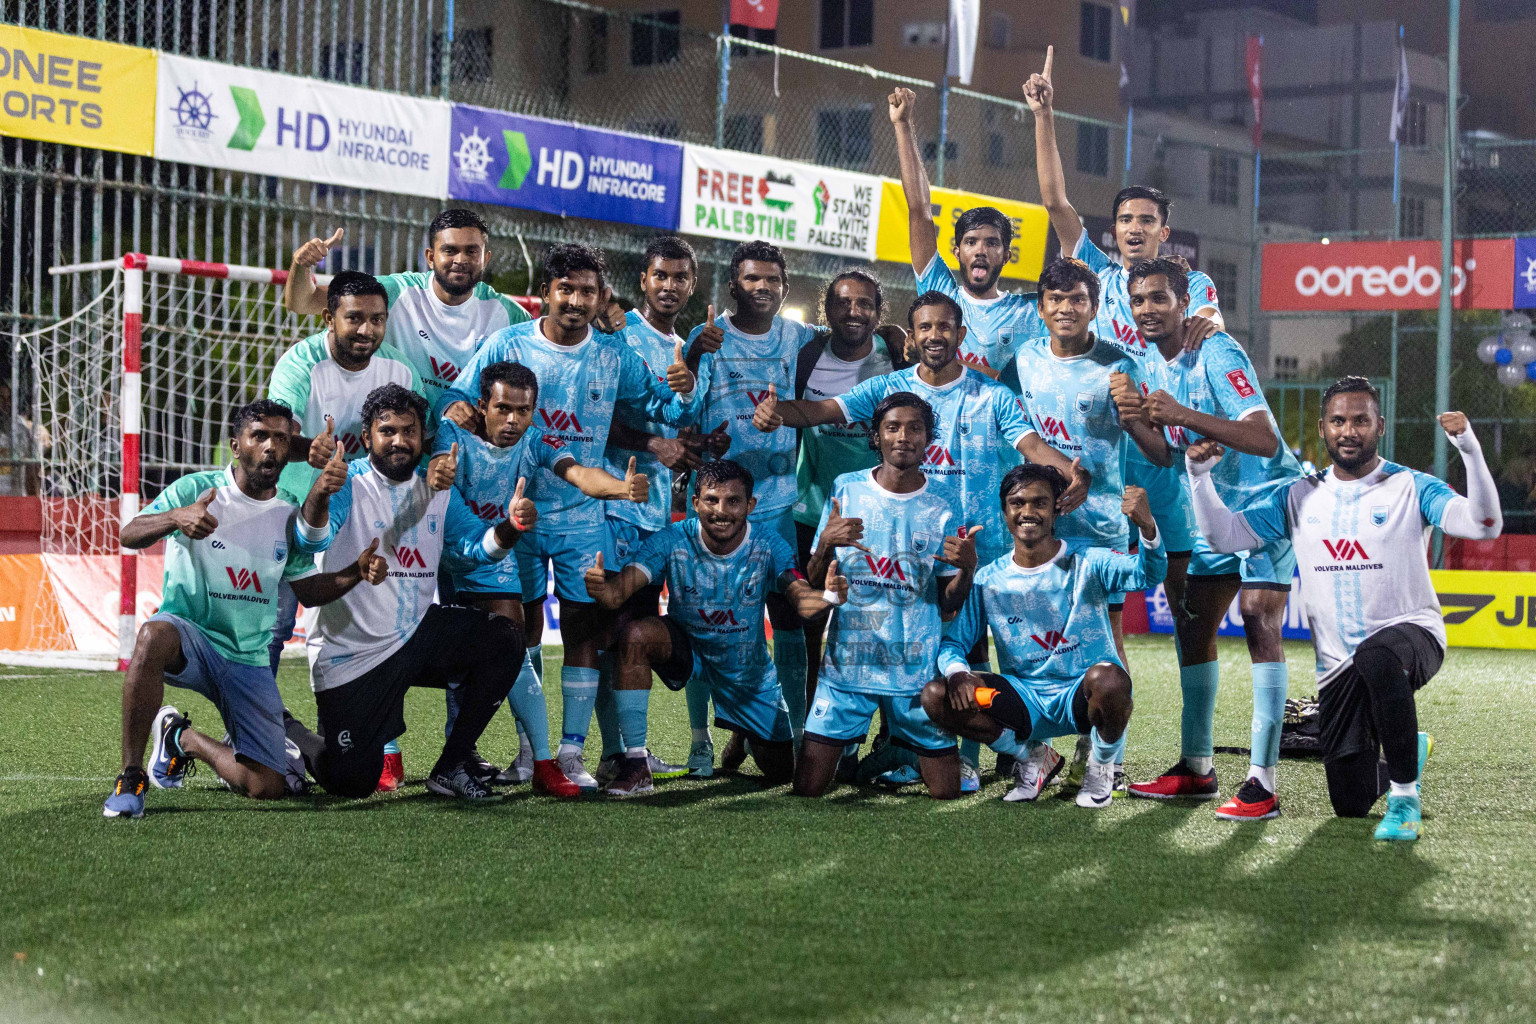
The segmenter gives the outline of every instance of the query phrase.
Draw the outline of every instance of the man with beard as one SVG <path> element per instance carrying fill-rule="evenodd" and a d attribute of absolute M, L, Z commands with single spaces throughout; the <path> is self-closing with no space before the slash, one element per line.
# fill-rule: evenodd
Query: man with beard
<path fill-rule="evenodd" d="M 1034 801 L 1061 763 L 1047 742 L 1058 735 L 1089 734 L 1091 750 L 1084 779 L 1076 795 L 1077 806 L 1098 810 L 1111 804 L 1114 765 L 1123 757 L 1124 735 L 1132 710 L 1132 681 L 1114 646 L 1108 611 L 1115 594 L 1157 585 L 1166 570 L 1166 558 L 1143 490 L 1126 487 L 1121 508 L 1140 530 L 1140 555 L 1127 555 L 1096 546 L 1063 541 L 1054 535 L 1057 501 L 1064 483 L 1053 468 L 1028 465 L 1012 469 L 999 488 L 1003 514 L 1014 544 L 1011 554 L 980 569 L 961 614 L 948 626 L 939 656 L 940 678 L 925 687 L 922 702 L 930 717 L 944 729 L 974 738 L 1016 758 L 1015 786 L 1004 798 L 1008 802 Z M 976 673 L 968 664 L 967 651 L 989 625 L 996 645 L 1000 674 Z"/>
<path fill-rule="evenodd" d="M 826 654 L 805 727 L 805 740 L 793 793 L 818 798 L 829 786 L 847 746 L 863 742 L 877 709 L 888 727 L 891 743 L 916 753 L 921 777 L 932 797 L 951 800 L 961 792 L 960 762 L 953 737 L 934 725 L 921 707 L 920 694 L 934 673 L 943 621 L 955 615 L 966 598 L 977 563 L 976 544 L 984 526 L 967 527 L 956 505 L 923 472 L 923 461 L 937 430 L 932 407 L 912 392 L 898 391 L 884 397 L 869 416 L 869 442 L 881 459 L 874 470 L 858 470 L 838 477 L 824 509 L 808 571 L 813 580 L 831 571 L 849 580 L 850 602 L 833 610 L 827 631 Z"/>
<path fill-rule="evenodd" d="M 282 485 L 292 493 L 304 494 L 315 476 L 338 450 L 345 461 L 367 457 L 361 441 L 361 408 L 369 392 L 386 383 L 396 383 L 421 393 L 419 378 L 402 352 L 385 342 L 389 314 L 387 291 L 374 277 L 355 271 L 340 271 L 329 284 L 325 294 L 324 330 L 298 343 L 279 358 L 268 387 L 268 396 L 292 408 L 296 432 L 309 425 L 312 437 L 296 435 L 289 446 L 289 463 L 282 472 Z M 272 671 L 276 673 L 284 646 L 293 634 L 298 602 L 289 586 L 281 582 L 277 617 L 269 650 Z M 401 752 L 396 748 L 387 750 L 379 790 L 395 791 L 405 778 Z"/>
<path fill-rule="evenodd" d="M 167 540 L 162 607 L 140 627 L 123 686 L 122 770 L 103 809 L 105 817 L 142 817 L 146 787 L 180 788 L 195 759 L 208 763 L 231 788 L 255 799 L 276 799 L 285 793 L 284 710 L 266 652 L 278 605 L 279 580 L 288 581 L 308 605 L 324 599 L 311 582 L 317 573 L 311 555 L 324 547 L 328 534 L 328 499 L 346 479 L 341 460 L 333 458 L 302 500 L 278 485 L 294 428 L 288 407 L 264 398 L 236 409 L 230 423 L 230 467 L 182 476 L 121 528 L 120 543 L 133 551 Z M 219 709 L 231 742 L 223 745 L 192 729 L 189 719 L 172 706 L 160 706 L 166 683 L 203 694 Z M 149 774 L 143 768 L 144 748 L 153 733 L 154 747 Z"/>
<path fill-rule="evenodd" d="M 537 516 L 531 502 L 518 493 L 508 496 L 505 516 L 488 529 L 454 488 L 454 472 L 442 462 L 421 468 L 426 402 L 418 395 L 393 383 L 370 392 L 363 409 L 364 442 L 369 458 L 350 463 L 345 484 L 329 502 L 329 544 L 310 587 L 315 601 L 300 591 L 300 599 L 310 608 L 306 631 L 320 736 L 290 717 L 286 729 L 318 783 L 334 795 L 356 798 L 371 794 L 382 767 L 385 743 L 405 733 L 404 700 L 409 687 L 459 685 L 459 712 L 426 783 L 429 792 L 472 802 L 490 801 L 495 793 L 472 772 L 475 744 L 509 689 L 525 651 L 522 633 L 510 620 L 481 609 L 435 604 L 439 567 L 455 573 L 501 562 Z M 365 577 L 373 586 L 356 588 Z"/>
<path fill-rule="evenodd" d="M 1437 418 L 1464 462 L 1468 496 L 1459 496 L 1444 481 L 1380 458 L 1376 450 L 1385 430 L 1378 391 L 1363 377 L 1344 377 L 1324 393 L 1318 429 L 1333 466 L 1274 490 L 1241 510 L 1230 510 L 1211 471 L 1220 468 L 1221 446 L 1213 440 L 1197 442 L 1186 455 L 1199 530 L 1213 551 L 1232 552 L 1259 548 L 1273 539 L 1286 538 L 1294 544 L 1302 575 L 1301 591 L 1317 655 L 1322 748 L 1330 800 L 1338 816 L 1363 817 L 1385 790 L 1388 808 L 1374 834 L 1381 841 L 1415 841 L 1421 828 L 1420 776 L 1433 743 L 1418 728 L 1415 694 L 1441 667 L 1447 642 L 1442 612 L 1424 553 L 1433 526 L 1454 537 L 1486 541 L 1500 535 L 1502 520 L 1497 489 L 1465 414 L 1445 412 Z M 1378 750 L 1385 755 L 1386 782 L 1379 777 Z"/>
<path fill-rule="evenodd" d="M 1132 797 L 1214 799 L 1220 794 L 1212 761 L 1214 712 L 1219 675 L 1216 642 L 1218 628 L 1236 596 L 1252 665 L 1253 708 L 1250 770 L 1236 796 L 1216 810 L 1219 818 L 1242 821 L 1272 818 L 1280 814 L 1275 777 L 1288 679 L 1281 628 L 1296 561 L 1290 541 L 1280 536 L 1237 555 L 1214 551 L 1197 535 L 1182 601 L 1174 605 L 1183 702 L 1180 762 L 1154 780 L 1129 786 Z M 1300 464 L 1283 442 L 1248 355 L 1228 334 L 1218 332 L 1193 351 L 1184 342 L 1189 281 L 1181 263 L 1163 258 L 1137 262 L 1129 272 L 1130 299 L 1138 327 L 1160 357 L 1148 366 L 1152 390 L 1143 403 L 1148 421 L 1164 429 L 1171 448 L 1180 453 L 1204 436 L 1234 450 L 1214 471 L 1215 484 L 1230 507 L 1242 509 L 1303 476 Z"/>
<path fill-rule="evenodd" d="M 1032 296 L 1001 292 L 996 283 L 1010 260 L 1013 230 L 1011 219 L 994 207 L 978 207 L 967 210 L 956 219 L 951 252 L 959 265 L 959 283 L 938 255 L 938 232 L 931 215 L 930 187 L 913 128 L 915 94 L 910 88 L 898 87 L 889 96 L 889 116 L 895 132 L 902 184 L 908 210 L 911 259 L 919 293 L 937 289 L 960 303 L 968 333 L 958 358 L 968 366 L 996 379 L 1000 376 L 1016 392 L 1019 383 L 1010 368 L 1020 343 L 1045 333 Z"/>
<path fill-rule="evenodd" d="M 761 240 L 738 245 L 729 264 L 729 287 L 733 308 L 718 318 L 704 322 L 689 335 L 688 365 L 698 367 L 704 390 L 697 420 L 702 424 L 724 423 L 731 436 L 731 457 L 749 472 L 755 482 L 755 508 L 751 519 L 762 530 L 777 533 L 793 553 L 797 542 L 792 509 L 797 497 L 796 436 L 792 431 L 766 435 L 746 429 L 758 404 L 771 393 L 791 394 L 798 352 L 816 333 L 809 325 L 779 315 L 790 285 L 784 255 L 778 247 Z M 774 632 L 773 657 L 797 743 L 804 718 L 808 653 L 801 619 L 779 593 L 768 595 L 768 614 Z M 687 696 L 695 743 L 700 741 L 700 730 L 707 722 L 707 693 L 703 684 L 694 684 Z M 722 754 L 722 766 L 730 769 L 744 754 L 738 745 Z"/>
<path fill-rule="evenodd" d="M 969 527 L 997 523 L 997 512 L 991 497 L 1002 474 L 999 452 L 1014 449 L 1027 460 L 1053 465 L 1073 481 L 1063 496 L 1063 512 L 1082 504 L 1092 478 L 1077 462 L 1068 460 L 1043 440 L 1009 389 L 958 360 L 967 333 L 958 301 L 939 291 L 929 291 L 917 297 L 908 311 L 909 334 L 920 358 L 918 365 L 864 381 L 846 394 L 831 399 L 779 401 L 773 388 L 755 410 L 753 423 L 759 431 L 772 432 L 783 426 L 803 428 L 828 423 L 867 421 L 881 399 L 896 391 L 910 391 L 924 400 L 935 413 L 937 436 L 923 463 L 924 472 L 957 509 Z M 1000 528 L 981 535 L 979 553 L 983 563 L 1000 558 L 1006 545 Z M 962 767 L 964 791 L 973 791 L 979 784 L 973 760 Z M 985 644 L 980 642 L 974 652 L 979 669 L 989 666 Z"/>
<path fill-rule="evenodd" d="M 615 696 L 627 753 L 606 791 L 610 797 L 634 797 L 654 790 L 646 745 L 649 691 L 653 671 L 672 689 L 682 688 L 697 676 L 708 687 L 717 713 L 716 725 L 751 741 L 745 745 L 770 786 L 789 781 L 795 763 L 788 714 L 762 627 L 766 596 L 777 589 L 801 617 L 818 613 L 846 598 L 848 581 L 833 573 L 819 594 L 795 567 L 791 547 L 778 533 L 750 521 L 755 503 L 751 473 L 730 459 L 706 462 L 695 475 L 694 516 L 652 534 L 629 565 L 610 578 L 600 561 L 586 573 L 585 583 L 592 600 L 613 610 L 642 588 L 663 581 L 671 594 L 667 615 L 630 620 L 620 632 L 614 651 L 616 661 Z"/>
<path fill-rule="evenodd" d="M 439 400 L 436 413 L 467 429 L 477 424 L 482 369 L 498 361 L 518 362 L 532 370 L 539 382 L 537 418 L 547 444 L 568 449 L 582 466 L 601 469 L 616 408 L 625 408 L 639 418 L 677 426 L 690 422 L 697 406 L 694 375 L 684 366 L 681 343 L 674 343 L 672 360 L 659 378 L 622 338 L 594 331 L 593 322 L 610 298 L 602 252 L 577 242 L 551 246 L 544 261 L 544 315 L 537 320 L 509 327 L 486 339 L 452 386 Z M 584 767 L 583 750 L 598 690 L 600 650 L 610 617 L 590 601 L 582 579 L 600 553 L 611 565 L 615 556 L 604 501 L 589 496 L 542 468 L 531 482 L 540 520 L 537 528 L 520 535 L 517 553 L 531 661 L 542 676 L 541 642 L 547 577 L 552 564 L 555 592 L 561 604 L 564 644 L 562 737 L 556 759 L 562 772 L 586 791 L 596 790 L 598 781 Z"/>
<path fill-rule="evenodd" d="M 389 319 L 384 340 L 405 355 L 421 379 L 430 407 L 435 406 L 443 392 L 450 387 L 484 338 L 503 328 L 530 319 L 523 308 L 482 281 L 490 256 L 488 227 L 472 210 L 458 208 L 441 211 L 429 224 L 424 258 L 428 271 L 390 274 L 379 278 L 386 291 Z M 294 251 L 284 294 L 286 308 L 300 314 L 318 314 L 327 307 L 327 286 L 315 283 L 312 271 L 342 239 L 345 231 L 339 228 L 328 239 L 313 238 Z"/>

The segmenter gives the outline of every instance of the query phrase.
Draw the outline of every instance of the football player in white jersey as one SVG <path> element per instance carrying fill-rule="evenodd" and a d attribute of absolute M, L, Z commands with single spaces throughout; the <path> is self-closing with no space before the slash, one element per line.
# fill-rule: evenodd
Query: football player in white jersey
<path fill-rule="evenodd" d="M 279 484 L 294 426 L 287 406 L 264 398 L 235 410 L 230 423 L 230 467 L 181 476 L 120 530 L 124 549 L 140 549 L 166 539 L 164 597 L 160 610 L 140 627 L 123 685 L 122 770 L 103 808 L 104 817 L 142 817 L 146 788 L 180 788 L 195 758 L 209 764 L 229 787 L 255 799 L 274 799 L 285 794 L 288 763 L 283 734 L 284 708 L 267 661 L 266 646 L 277 610 L 279 580 L 289 581 L 311 603 L 322 597 L 308 589 L 316 572 L 311 555 L 326 543 L 329 497 L 346 481 L 343 462 L 333 458 L 302 499 Z M 161 706 L 166 683 L 203 694 L 219 708 L 229 739 L 222 744 L 197 731 L 173 705 Z M 155 745 L 148 773 L 142 757 L 152 733 Z"/>
<path fill-rule="evenodd" d="M 1456 537 L 1485 541 L 1497 537 L 1503 527 L 1497 488 L 1465 414 L 1443 412 L 1438 420 L 1461 456 L 1467 477 L 1467 497 L 1458 496 L 1444 481 L 1380 458 L 1376 450 L 1385 430 L 1378 391 L 1363 377 L 1344 377 L 1325 391 L 1318 429 L 1333 466 L 1277 490 L 1238 512 L 1227 508 L 1210 474 L 1223 450 L 1216 441 L 1200 441 L 1186 454 L 1198 527 L 1213 550 L 1227 552 L 1257 549 L 1273 538 L 1290 538 L 1301 569 L 1301 592 L 1317 656 L 1322 749 L 1330 799 L 1337 815 L 1362 818 L 1385 790 L 1388 806 L 1374 837 L 1389 841 L 1416 841 L 1421 828 L 1420 775 L 1433 743 L 1418 729 L 1415 693 L 1441 668 L 1447 641 L 1442 613 L 1424 551 L 1432 526 Z M 1386 785 L 1378 772 L 1378 751 L 1385 755 Z"/>

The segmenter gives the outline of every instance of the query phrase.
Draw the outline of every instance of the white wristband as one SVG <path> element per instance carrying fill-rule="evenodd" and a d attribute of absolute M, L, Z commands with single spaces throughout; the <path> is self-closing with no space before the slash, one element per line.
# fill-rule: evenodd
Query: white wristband
<path fill-rule="evenodd" d="M 837 594 L 830 590 L 824 590 L 821 596 L 824 601 L 830 605 L 839 606 L 844 604 L 845 596 Z"/>

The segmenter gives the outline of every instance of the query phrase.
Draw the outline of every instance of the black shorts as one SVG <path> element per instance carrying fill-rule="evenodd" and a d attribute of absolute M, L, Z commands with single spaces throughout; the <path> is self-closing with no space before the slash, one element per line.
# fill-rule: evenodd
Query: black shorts
<path fill-rule="evenodd" d="M 1379 740 L 1372 717 L 1367 686 L 1353 659 L 1346 668 L 1319 690 L 1320 748 L 1326 763 L 1355 754 L 1379 749 Z M 1411 687 L 1415 692 L 1427 683 L 1441 667 L 1444 654 L 1435 637 L 1427 630 L 1414 624 L 1402 623 L 1387 627 L 1367 637 L 1356 650 L 1356 659 L 1364 652 L 1369 658 L 1373 647 L 1387 647 L 1407 671 Z"/>
<path fill-rule="evenodd" d="M 1027 706 L 1013 685 L 1002 676 L 989 672 L 977 674 L 985 685 L 998 690 L 992 704 L 986 711 L 995 721 L 1012 730 L 1021 739 L 1027 739 L 1032 732 L 1033 722 Z M 1072 705 L 1073 723 L 1079 734 L 1089 733 L 1091 726 L 1088 717 L 1088 699 L 1082 687 L 1078 686 Z"/>
<path fill-rule="evenodd" d="M 346 757 L 376 752 L 407 730 L 402 712 L 406 691 L 415 685 L 442 689 L 460 681 L 470 664 L 483 655 L 485 641 L 510 626 L 509 621 L 477 609 L 455 606 L 431 605 L 408 641 L 379 665 L 348 683 L 315 693 L 320 731 L 334 756 Z M 508 672 L 516 673 L 518 666 L 508 666 Z"/>
<path fill-rule="evenodd" d="M 670 690 L 677 691 L 684 689 L 694 670 L 694 656 L 691 645 L 691 641 L 686 632 L 673 616 L 664 615 L 659 618 L 669 635 L 671 654 L 666 662 L 652 665 L 652 669 Z"/>

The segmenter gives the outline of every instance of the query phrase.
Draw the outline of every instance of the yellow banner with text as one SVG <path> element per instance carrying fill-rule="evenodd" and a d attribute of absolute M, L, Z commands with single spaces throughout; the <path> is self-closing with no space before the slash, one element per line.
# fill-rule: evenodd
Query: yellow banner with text
<path fill-rule="evenodd" d="M 1431 570 L 1432 581 L 1442 608 L 1448 640 L 1450 646 L 1519 649 L 1536 649 L 1536 573 L 1459 570 Z"/>
<path fill-rule="evenodd" d="M 0 25 L 0 135 L 144 155 L 153 153 L 157 54 L 152 50 L 9 25 Z"/>
<path fill-rule="evenodd" d="M 1009 217 L 1014 227 L 1010 261 L 1001 274 L 1003 278 L 1035 282 L 1042 268 L 1049 221 L 1047 211 L 1040 205 L 946 188 L 931 188 L 940 257 L 952 270 L 958 266 L 952 253 L 954 223 L 965 210 L 981 206 L 993 206 Z M 910 265 L 908 207 L 899 181 L 884 179 L 876 248 L 877 260 Z"/>

